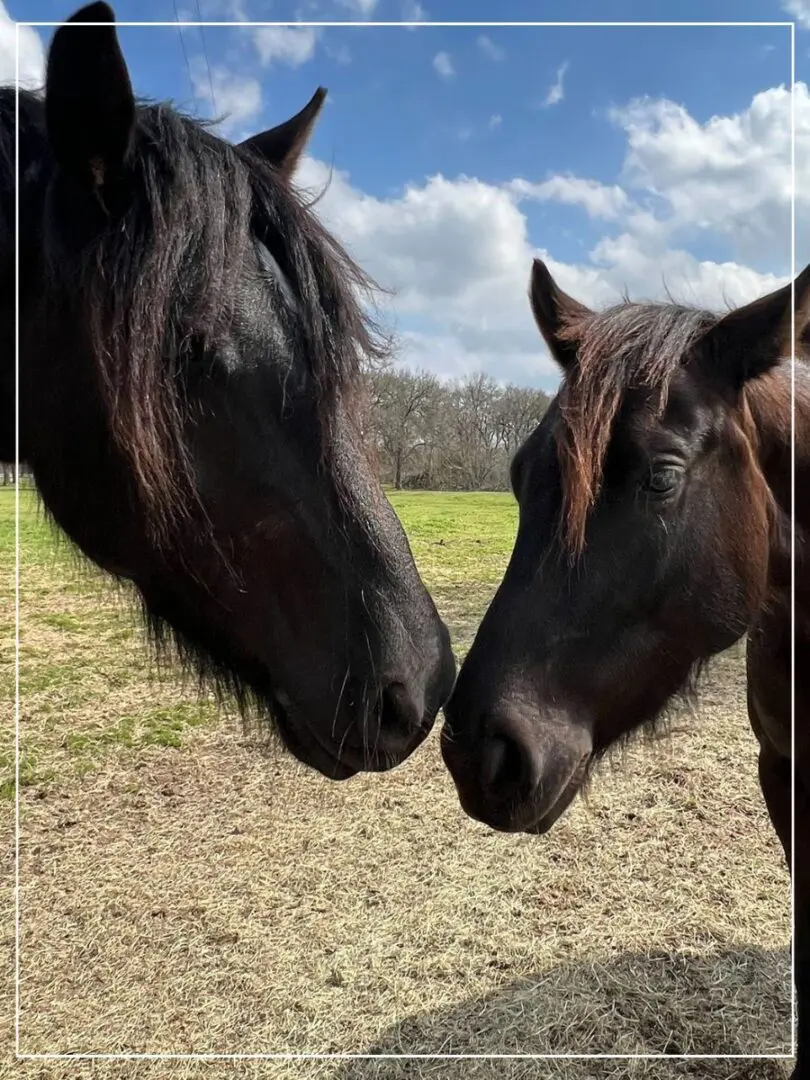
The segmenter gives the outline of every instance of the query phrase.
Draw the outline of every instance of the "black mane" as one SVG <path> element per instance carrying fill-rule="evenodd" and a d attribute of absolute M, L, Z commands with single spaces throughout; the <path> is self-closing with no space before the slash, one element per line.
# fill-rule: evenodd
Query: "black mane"
<path fill-rule="evenodd" d="M 137 131 L 124 178 L 125 196 L 117 201 L 114 188 L 103 209 L 115 227 L 101 226 L 89 240 L 81 262 L 73 267 L 72 293 L 84 304 L 105 407 L 116 443 L 130 461 L 141 505 L 157 541 L 169 542 L 178 519 L 196 499 L 186 447 L 186 417 L 182 373 L 185 346 L 208 347 L 232 317 L 237 299 L 233 284 L 249 243 L 260 239 L 278 263 L 295 296 L 295 307 L 280 305 L 286 333 L 311 378 L 321 426 L 323 453 L 328 454 L 331 422 L 337 397 L 351 397 L 359 388 L 362 361 L 383 353 L 382 341 L 362 305 L 362 296 L 373 284 L 319 222 L 302 196 L 254 151 L 219 139 L 206 125 L 167 104 L 141 101 L 137 110 Z M 43 189 L 51 167 L 44 122 L 44 101 L 38 93 L 20 91 L 20 176 L 36 164 L 37 189 Z M 13 231 L 15 89 L 3 87 L 0 91 L 0 228 Z M 47 271 L 48 236 L 43 237 Z"/>

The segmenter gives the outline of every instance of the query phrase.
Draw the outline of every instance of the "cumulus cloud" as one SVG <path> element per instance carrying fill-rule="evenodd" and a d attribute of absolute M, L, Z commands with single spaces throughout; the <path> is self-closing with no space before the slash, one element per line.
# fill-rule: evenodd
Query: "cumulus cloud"
<path fill-rule="evenodd" d="M 347 174 L 337 172 L 317 207 L 319 215 L 381 286 L 393 291 L 392 309 L 384 313 L 399 324 L 403 360 L 447 376 L 483 369 L 499 379 L 554 385 L 559 375 L 541 342 L 531 316 L 526 295 L 532 257 L 543 257 L 564 289 L 596 308 L 619 300 L 625 289 L 636 297 L 663 298 L 667 287 L 684 300 L 718 309 L 751 300 L 785 280 L 734 261 L 700 260 L 683 248 L 662 246 L 661 234 L 621 190 L 568 176 L 555 177 L 534 185 L 514 180 L 499 186 L 463 176 L 452 179 L 439 175 L 409 186 L 398 196 L 380 200 L 355 188 Z M 533 245 L 521 204 L 525 198 L 542 198 L 578 204 L 587 212 L 619 222 L 622 232 L 601 239 L 580 263 L 564 262 L 551 251 Z M 298 181 L 309 190 L 321 192 L 331 174 L 326 164 L 306 158 Z"/>
<path fill-rule="evenodd" d="M 258 28 L 254 31 L 253 40 L 262 65 L 268 66 L 279 63 L 292 67 L 299 67 L 314 56 L 318 35 L 317 28 L 306 26 L 268 26 Z"/>
<path fill-rule="evenodd" d="M 730 116 L 716 116 L 701 124 L 680 105 L 664 100 L 640 99 L 610 113 L 613 122 L 624 131 L 628 147 L 623 174 L 624 184 L 651 194 L 659 204 L 657 216 L 664 233 L 686 235 L 701 231 L 723 234 L 741 259 L 777 261 L 784 264 L 790 253 L 791 133 L 791 95 L 788 89 L 779 86 L 756 94 L 747 110 Z M 806 84 L 798 83 L 795 90 L 796 178 L 810 175 L 810 95 Z M 797 181 L 798 258 L 810 260 L 810 187 Z"/>
<path fill-rule="evenodd" d="M 558 104 L 564 100 L 564 79 L 569 67 L 569 63 L 567 60 L 558 68 L 556 80 L 550 87 L 542 104 L 543 107 L 551 107 Z"/>
<path fill-rule="evenodd" d="M 446 51 L 441 51 L 434 56 L 433 61 L 433 67 L 440 76 L 447 79 L 452 78 L 455 74 L 454 66 L 450 56 Z"/>
<path fill-rule="evenodd" d="M 42 39 L 33 27 L 21 27 L 19 31 L 19 63 L 20 85 L 26 88 L 38 88 L 44 84 L 45 54 Z M 0 84 L 14 84 L 16 74 L 16 47 L 15 43 L 16 25 L 9 15 L 4 4 L 0 3 Z"/>
<path fill-rule="evenodd" d="M 403 359 L 446 377 L 483 369 L 499 379 L 555 385 L 558 375 L 533 324 L 526 295 L 532 257 L 543 257 L 563 288 L 595 308 L 617 301 L 625 291 L 638 298 L 663 299 L 668 291 L 683 301 L 719 310 L 754 299 L 787 281 L 790 213 L 790 95 L 783 87 L 759 93 L 741 113 L 698 122 L 681 106 L 665 100 L 639 99 L 609 113 L 626 140 L 624 165 L 614 184 L 562 173 L 540 179 L 517 177 L 498 185 L 470 177 L 433 176 L 393 197 L 379 199 L 356 189 L 347 173 L 335 173 L 317 212 L 381 285 L 394 292 L 388 316 L 399 328 Z M 603 225 L 603 235 L 574 263 L 532 241 L 525 212 L 530 201 L 579 207 L 590 220 Z M 810 96 L 804 83 L 796 88 L 797 174 L 810 169 Z M 300 180 L 308 188 L 321 192 L 330 174 L 327 165 L 306 158 Z M 699 258 L 689 250 L 691 239 L 704 232 L 730 253 L 724 258 Z M 810 242 L 810 204 L 801 188 L 797 195 L 805 212 L 804 237 Z"/>
<path fill-rule="evenodd" d="M 619 185 L 605 185 L 593 180 L 570 175 L 557 174 L 542 182 L 530 182 L 519 177 L 508 183 L 507 188 L 519 199 L 558 202 L 582 207 L 593 219 L 615 220 L 630 206 L 630 200 L 625 192 Z"/>

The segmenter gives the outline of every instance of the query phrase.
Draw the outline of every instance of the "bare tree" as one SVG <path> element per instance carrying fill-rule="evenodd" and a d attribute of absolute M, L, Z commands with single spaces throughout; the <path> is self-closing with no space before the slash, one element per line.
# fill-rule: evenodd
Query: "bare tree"
<path fill-rule="evenodd" d="M 374 381 L 374 402 L 378 443 L 390 469 L 392 484 L 399 490 L 403 485 L 406 471 L 423 452 L 429 449 L 429 431 L 434 425 L 438 401 L 441 395 L 441 387 L 437 378 L 426 372 L 390 371 L 381 372 Z"/>
<path fill-rule="evenodd" d="M 499 442 L 494 406 L 499 394 L 499 387 L 491 377 L 481 373 L 463 378 L 456 383 L 450 395 L 452 433 L 454 437 L 448 463 L 456 475 L 458 488 L 471 490 L 480 490 L 492 485 Z"/>
<path fill-rule="evenodd" d="M 510 459 L 539 423 L 548 407 L 549 399 L 545 393 L 537 389 L 521 387 L 509 383 L 502 391 L 496 405 L 496 422 L 500 442 Z"/>
<path fill-rule="evenodd" d="M 406 487 L 464 490 L 499 489 L 507 488 L 509 460 L 541 419 L 550 399 L 540 390 L 509 385 L 504 388 L 487 375 L 479 373 L 445 384 L 429 373 L 389 367 L 367 374 L 369 390 L 366 431 L 378 454 L 382 479 L 397 488 Z"/>

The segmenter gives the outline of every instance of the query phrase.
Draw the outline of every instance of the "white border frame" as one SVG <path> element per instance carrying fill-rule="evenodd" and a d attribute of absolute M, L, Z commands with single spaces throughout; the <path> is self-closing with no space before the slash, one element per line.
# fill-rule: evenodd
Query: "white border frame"
<path fill-rule="evenodd" d="M 14 339 L 14 508 L 15 588 L 14 715 L 14 1054 L 16 1061 L 75 1061 L 84 1062 L 139 1061 L 205 1062 L 224 1061 L 348 1061 L 458 1061 L 787 1061 L 796 1056 L 797 1030 L 795 952 L 791 946 L 791 1003 L 792 1051 L 785 1054 L 452 1054 L 165 1053 L 24 1053 L 18 1048 L 21 1035 L 21 972 L 19 938 L 21 907 L 19 900 L 19 290 L 19 31 L 20 27 L 51 28 L 68 25 L 65 21 L 56 23 L 15 23 L 14 229 L 15 249 L 14 286 L 16 324 Z M 639 27 L 783 27 L 791 30 L 791 296 L 793 312 L 796 307 L 796 22 L 488 22 L 405 22 L 341 21 L 244 21 L 178 21 L 170 22 L 116 22 L 115 27 L 203 28 L 318 27 L 324 28 L 357 27 L 403 28 L 454 27 L 476 29 L 555 27 L 626 28 Z M 794 761 L 796 744 L 796 552 L 795 527 L 796 482 L 796 319 L 791 318 L 791 746 Z M 796 767 L 791 774 L 792 851 L 795 856 L 796 816 Z M 791 875 L 791 928 L 796 922 L 796 874 Z M 109 26 L 109 23 L 85 23 L 81 26 Z"/>

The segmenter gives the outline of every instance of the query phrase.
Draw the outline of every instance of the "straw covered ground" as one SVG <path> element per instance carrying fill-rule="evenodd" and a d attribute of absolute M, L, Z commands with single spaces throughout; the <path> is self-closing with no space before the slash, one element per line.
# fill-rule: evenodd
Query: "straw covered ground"
<path fill-rule="evenodd" d="M 633 748 L 600 772 L 590 793 L 544 838 L 500 836 L 462 816 L 434 738 L 395 772 L 332 785 L 242 732 L 239 722 L 153 666 L 124 599 L 56 547 L 30 493 L 24 493 L 22 526 L 21 1049 L 28 1053 L 206 1052 L 433 1053 L 653 1053 L 776 1054 L 789 1049 L 789 882 L 757 788 L 754 740 L 745 716 L 742 651 L 722 656 L 706 679 L 698 715 L 680 715 L 664 743 Z M 0 1075 L 32 1078 L 271 1077 L 278 1080 L 399 1080 L 422 1077 L 588 1080 L 689 1076 L 734 1080 L 786 1077 L 785 1063 L 766 1061 L 367 1060 L 96 1063 L 15 1060 L 4 1057 Z M 515 512 L 509 496 L 413 493 L 394 499 L 425 577 L 463 655 L 504 568 L 514 535 Z M 13 686 L 13 492 L 0 491 L 5 739 L 0 807 L 6 823 L 3 872 L 11 880 L 14 801 L 11 693 Z M 4 907 L 2 972 L 12 972 L 13 910 Z"/>

